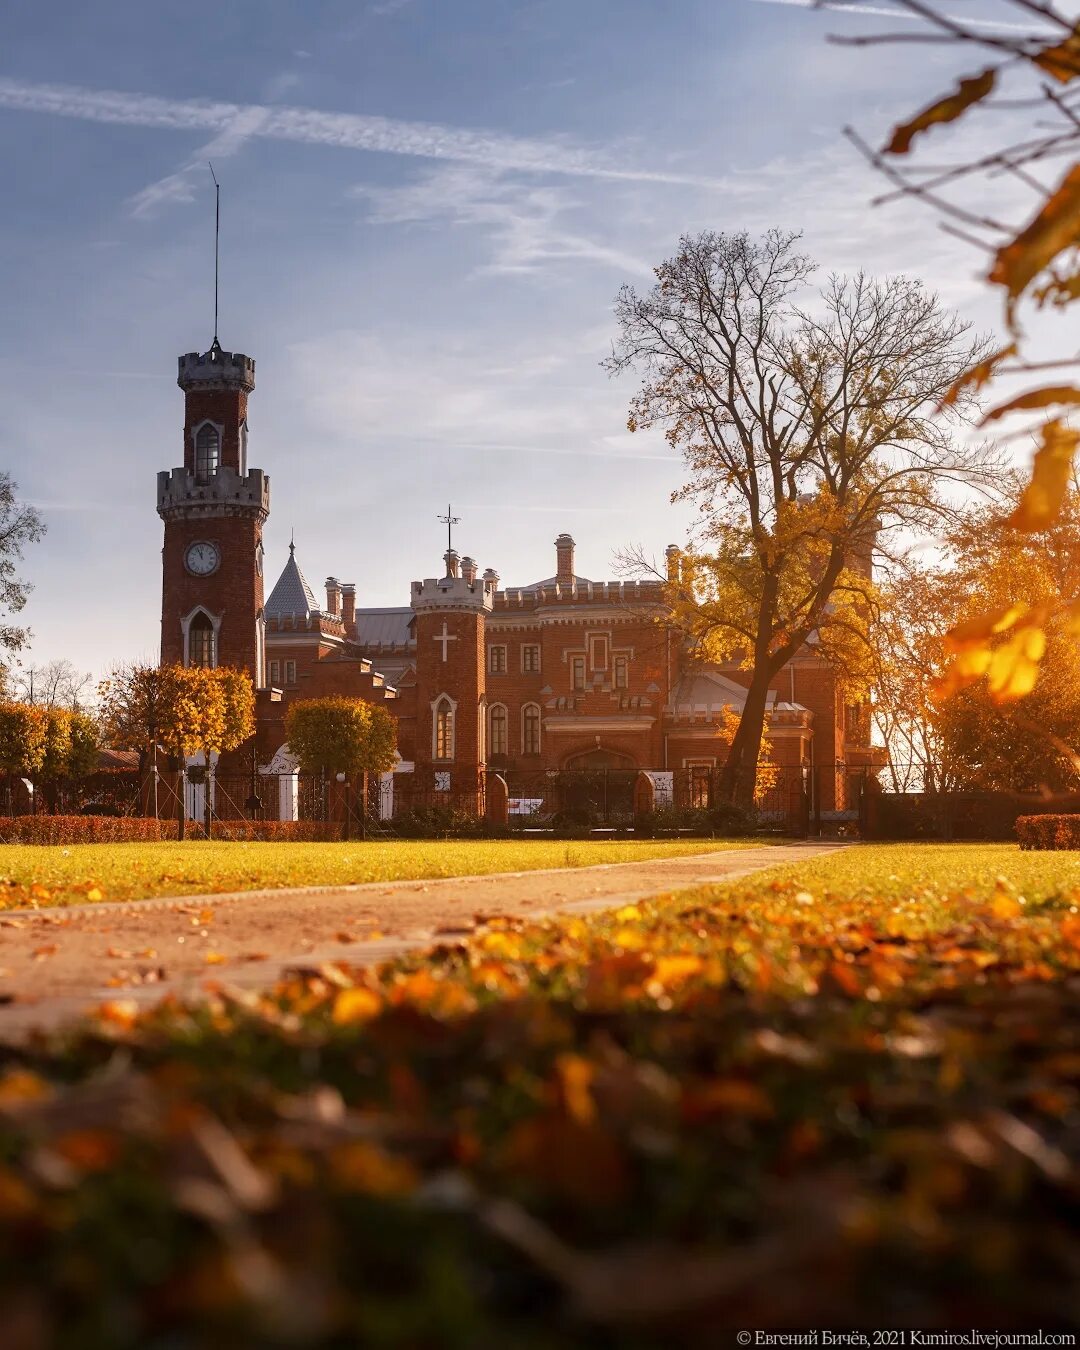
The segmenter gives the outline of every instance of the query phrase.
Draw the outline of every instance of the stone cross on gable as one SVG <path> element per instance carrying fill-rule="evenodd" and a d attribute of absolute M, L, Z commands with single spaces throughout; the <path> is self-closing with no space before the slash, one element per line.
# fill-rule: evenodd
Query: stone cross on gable
<path fill-rule="evenodd" d="M 433 640 L 442 644 L 442 660 L 445 664 L 448 658 L 448 648 L 447 644 L 451 641 L 457 640 L 457 636 L 448 632 L 447 625 L 444 619 L 441 633 L 435 634 Z"/>

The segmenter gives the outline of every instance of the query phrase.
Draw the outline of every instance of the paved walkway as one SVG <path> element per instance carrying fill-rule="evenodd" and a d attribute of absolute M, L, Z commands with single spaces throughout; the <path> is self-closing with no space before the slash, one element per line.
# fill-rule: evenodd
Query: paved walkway
<path fill-rule="evenodd" d="M 147 1005 L 167 993 L 196 998 L 208 979 L 248 988 L 273 984 L 287 969 L 328 963 L 373 964 L 450 937 L 468 935 L 496 914 L 534 917 L 553 912 L 591 912 L 655 895 L 735 879 L 777 864 L 795 862 L 844 848 L 847 844 L 812 842 L 746 848 L 644 862 L 421 881 L 234 893 L 0 913 L 0 1039 L 19 1039 L 34 1027 L 54 1027 L 108 998 L 134 999 Z"/>

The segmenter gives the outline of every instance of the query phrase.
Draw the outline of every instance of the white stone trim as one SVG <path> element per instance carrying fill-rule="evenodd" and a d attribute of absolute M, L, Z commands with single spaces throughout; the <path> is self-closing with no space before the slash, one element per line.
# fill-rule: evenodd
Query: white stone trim
<path fill-rule="evenodd" d="M 488 705 L 487 712 L 487 725 L 488 747 L 491 754 L 509 755 L 509 712 L 506 704 L 501 701 Z M 504 743 L 501 748 L 496 748 L 493 728 L 494 722 L 494 716 L 497 711 L 501 711 L 505 715 L 504 730 Z"/>
<path fill-rule="evenodd" d="M 189 637 L 190 627 L 196 615 L 202 614 L 209 620 L 212 626 L 214 635 L 214 667 L 217 666 L 220 653 L 220 628 L 223 616 L 216 616 L 203 605 L 196 605 L 188 614 L 180 619 L 183 638 L 183 664 L 186 668 L 189 663 Z"/>
<path fill-rule="evenodd" d="M 447 692 L 442 692 L 430 703 L 431 713 L 431 758 L 434 763 L 452 763 L 456 757 L 457 719 L 457 711 L 458 703 Z M 449 704 L 451 717 L 450 724 L 449 748 L 450 752 L 448 756 L 441 757 L 437 754 L 438 728 L 438 708 L 444 701 Z"/>

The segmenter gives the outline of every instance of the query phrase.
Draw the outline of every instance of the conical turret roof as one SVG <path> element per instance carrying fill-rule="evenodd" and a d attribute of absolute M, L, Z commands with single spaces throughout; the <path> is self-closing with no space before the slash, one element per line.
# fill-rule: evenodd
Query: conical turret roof
<path fill-rule="evenodd" d="M 266 617 L 276 617 L 284 615 L 310 615 L 320 613 L 314 594 L 295 558 L 295 545 L 290 544 L 290 556 L 265 605 Z"/>

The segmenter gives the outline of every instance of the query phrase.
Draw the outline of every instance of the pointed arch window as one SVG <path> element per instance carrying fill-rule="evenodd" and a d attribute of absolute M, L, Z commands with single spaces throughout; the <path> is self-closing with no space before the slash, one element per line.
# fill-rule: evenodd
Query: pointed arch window
<path fill-rule="evenodd" d="M 454 705 L 447 695 L 443 695 L 434 704 L 433 737 L 433 759 L 447 761 L 454 759 L 455 739 L 455 718 Z"/>
<path fill-rule="evenodd" d="M 217 663 L 217 648 L 215 627 L 208 615 L 201 611 L 192 618 L 188 631 L 188 665 L 209 668 L 215 667 Z"/>
<path fill-rule="evenodd" d="M 508 751 L 508 714 L 505 705 L 495 704 L 490 708 L 489 717 L 489 751 L 491 755 L 506 755 Z"/>
<path fill-rule="evenodd" d="M 539 755 L 540 751 L 541 725 L 541 711 L 539 705 L 532 703 L 523 706 L 521 717 L 522 721 L 522 753 L 526 755 Z"/>
<path fill-rule="evenodd" d="M 195 476 L 198 483 L 207 483 L 218 470 L 220 463 L 220 433 L 218 427 L 209 422 L 204 422 L 195 433 Z"/>

